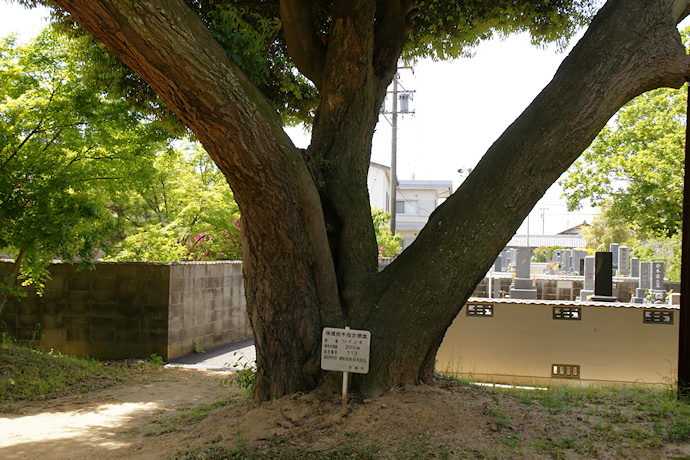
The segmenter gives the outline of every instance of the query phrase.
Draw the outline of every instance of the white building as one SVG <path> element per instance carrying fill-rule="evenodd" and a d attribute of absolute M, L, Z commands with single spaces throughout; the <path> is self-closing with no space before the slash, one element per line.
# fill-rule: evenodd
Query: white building
<path fill-rule="evenodd" d="M 408 247 L 414 240 L 427 222 L 430 215 L 441 203 L 452 194 L 452 181 L 434 180 L 399 180 L 396 195 L 396 233 L 403 237 L 402 249 Z M 371 205 L 390 212 L 390 167 L 371 162 L 368 174 L 368 185 Z"/>

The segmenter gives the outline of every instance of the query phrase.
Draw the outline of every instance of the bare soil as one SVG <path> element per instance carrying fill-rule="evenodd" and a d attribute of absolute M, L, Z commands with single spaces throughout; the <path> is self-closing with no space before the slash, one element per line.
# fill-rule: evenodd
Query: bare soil
<path fill-rule="evenodd" d="M 345 407 L 340 403 L 340 395 L 295 394 L 278 400 L 260 403 L 248 401 L 244 392 L 233 386 L 219 384 L 231 373 L 165 368 L 136 378 L 124 384 L 75 396 L 67 396 L 47 401 L 23 403 L 15 406 L 15 414 L 0 414 L 0 459 L 44 458 L 57 459 L 133 458 L 154 459 L 177 457 L 186 451 L 210 445 L 233 449 L 249 449 L 270 454 L 282 453 L 297 456 L 310 452 L 316 458 L 334 451 L 363 458 L 510 458 L 690 458 L 690 447 L 686 444 L 666 444 L 653 440 L 653 422 L 632 414 L 612 423 L 602 412 L 600 417 L 585 407 L 557 412 L 547 410 L 538 403 L 524 404 L 514 397 L 484 388 L 443 381 L 434 386 L 418 386 L 395 389 L 374 401 L 353 397 Z M 226 404 L 209 411 L 200 410 L 219 400 Z"/>

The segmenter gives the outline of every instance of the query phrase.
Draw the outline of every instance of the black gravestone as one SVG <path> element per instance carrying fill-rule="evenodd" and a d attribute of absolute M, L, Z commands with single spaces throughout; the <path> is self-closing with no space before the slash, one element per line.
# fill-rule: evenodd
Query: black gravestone
<path fill-rule="evenodd" d="M 591 299 L 592 301 L 607 302 L 613 302 L 617 300 L 612 294 L 613 257 L 612 252 L 595 252 L 595 292 Z"/>

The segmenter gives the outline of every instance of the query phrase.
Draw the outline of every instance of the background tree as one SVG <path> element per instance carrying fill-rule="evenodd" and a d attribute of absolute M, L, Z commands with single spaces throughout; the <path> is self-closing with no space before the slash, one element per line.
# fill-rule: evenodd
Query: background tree
<path fill-rule="evenodd" d="M 550 248 L 542 245 L 534 249 L 534 258 L 535 256 L 537 262 L 545 262 L 549 259 L 550 259 L 552 252 Z"/>
<path fill-rule="evenodd" d="M 237 205 L 224 177 L 202 148 L 196 143 L 188 143 L 184 149 L 170 149 L 158 155 L 154 163 L 155 171 L 146 182 L 139 184 L 139 188 L 123 190 L 116 198 L 118 202 L 110 207 L 117 211 L 121 224 L 121 233 L 127 237 L 113 248 L 113 254 L 105 260 L 166 262 L 185 260 L 241 260 L 240 219 Z"/>
<path fill-rule="evenodd" d="M 593 206 L 605 209 L 606 218 L 628 223 L 640 237 L 657 236 L 663 235 L 669 237 L 679 233 L 682 221 L 683 178 L 687 87 L 681 90 L 658 89 L 637 97 L 618 112 L 613 120 L 600 133 L 590 147 L 570 169 L 565 179 L 561 180 L 569 210 L 579 209 L 587 199 Z"/>
<path fill-rule="evenodd" d="M 631 247 L 634 255 L 645 261 L 664 261 L 669 279 L 678 281 L 680 273 L 680 233 L 682 222 L 682 212 L 687 86 L 680 90 L 658 89 L 639 96 L 623 107 L 570 169 L 567 177 L 561 181 L 570 210 L 579 209 L 586 200 L 602 211 L 593 221 L 593 226 L 583 233 L 590 246 L 599 250 L 608 250 L 610 242 L 622 243 Z M 687 46 L 690 31 L 686 29 L 682 35 Z"/>
<path fill-rule="evenodd" d="M 386 212 L 379 208 L 372 207 L 372 217 L 376 236 L 377 246 L 379 250 L 379 257 L 393 257 L 401 251 L 402 236 L 398 235 L 393 235 L 391 234 L 389 225 L 391 214 Z"/>
<path fill-rule="evenodd" d="M 603 212 L 596 215 L 593 219 L 591 225 L 584 227 L 582 231 L 582 235 L 587 247 L 599 251 L 608 251 L 611 243 L 626 243 L 634 234 L 630 226 L 626 222 L 619 218 L 615 217 L 615 214 L 606 212 L 610 207 L 605 207 Z M 610 202 L 606 201 L 603 206 Z"/>
<path fill-rule="evenodd" d="M 166 136 L 150 124 L 144 124 L 124 99 L 110 99 L 93 87 L 85 84 L 79 41 L 66 38 L 47 29 L 29 45 L 19 46 L 11 36 L 0 40 L 0 248 L 15 258 L 14 266 L 0 285 L 0 312 L 9 294 L 20 294 L 15 282 L 22 277 L 24 284 L 34 284 L 41 290 L 47 264 L 55 257 L 87 263 L 92 258 L 96 249 L 105 245 L 112 236 L 115 225 L 113 214 L 106 207 L 112 191 L 146 174 L 146 161 L 150 162 L 155 148 Z"/>
<path fill-rule="evenodd" d="M 371 372 L 356 378 L 353 385 L 367 394 L 377 394 L 394 385 L 431 381 L 436 353 L 447 329 L 475 287 L 536 202 L 580 154 L 621 106 L 641 93 L 661 86 L 680 87 L 684 82 L 689 62 L 675 25 L 690 12 L 687 0 L 612 0 L 600 9 L 585 35 L 562 64 L 553 80 L 495 143 L 460 188 L 433 213 L 417 240 L 382 272 L 377 272 L 377 250 L 366 184 L 372 137 L 380 107 L 401 55 L 408 49 L 411 55 L 444 57 L 487 35 L 529 29 L 538 37 L 553 38 L 566 35 L 588 15 L 590 2 L 424 2 L 357 0 L 316 1 L 284 0 L 279 5 L 282 35 L 290 62 L 313 84 L 319 101 L 314 118 L 311 145 L 307 150 L 296 149 L 283 131 L 275 107 L 215 36 L 220 31 L 203 16 L 181 1 L 56 0 L 82 27 L 103 43 L 152 87 L 165 103 L 194 133 L 228 180 L 242 214 L 243 265 L 248 309 L 258 354 L 255 397 L 269 398 L 314 388 L 328 379 L 319 366 L 322 327 L 347 325 L 372 331 Z M 266 4 L 216 2 L 260 12 Z"/>

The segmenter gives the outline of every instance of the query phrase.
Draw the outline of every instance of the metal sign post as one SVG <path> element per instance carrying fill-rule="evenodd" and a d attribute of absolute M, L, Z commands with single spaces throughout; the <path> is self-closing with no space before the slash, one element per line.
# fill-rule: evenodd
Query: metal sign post
<path fill-rule="evenodd" d="M 343 372 L 342 403 L 346 406 L 348 397 L 348 381 L 350 372 L 366 374 L 369 370 L 369 363 L 371 332 L 362 330 L 351 330 L 348 326 L 344 329 L 332 328 L 323 328 L 322 336 L 321 369 L 326 370 Z"/>

